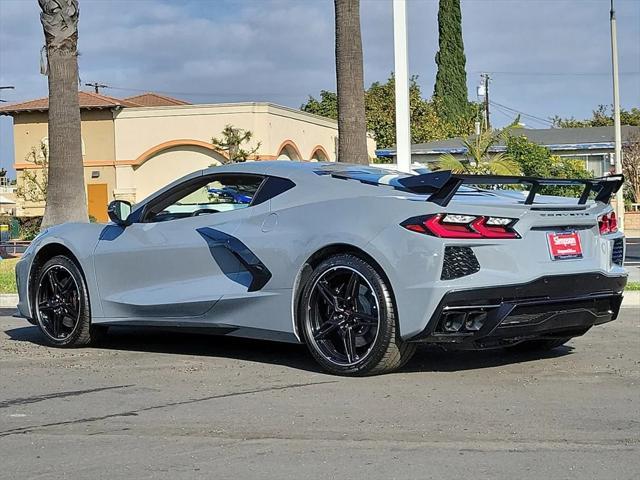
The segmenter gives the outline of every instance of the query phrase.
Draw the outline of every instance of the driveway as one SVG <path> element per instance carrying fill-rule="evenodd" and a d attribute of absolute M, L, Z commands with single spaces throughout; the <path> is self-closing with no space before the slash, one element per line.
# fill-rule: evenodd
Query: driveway
<path fill-rule="evenodd" d="M 640 475 L 640 320 L 637 309 L 623 309 L 620 320 L 600 327 L 541 358 L 498 351 L 449 353 L 422 348 L 402 372 L 386 376 L 356 379 L 335 377 L 319 372 L 304 347 L 217 337 L 115 329 L 101 348 L 62 350 L 43 347 L 38 330 L 19 319 L 0 316 L 0 478 L 13 479 L 223 479 L 348 478 L 389 479 L 514 479 L 637 479 Z"/>

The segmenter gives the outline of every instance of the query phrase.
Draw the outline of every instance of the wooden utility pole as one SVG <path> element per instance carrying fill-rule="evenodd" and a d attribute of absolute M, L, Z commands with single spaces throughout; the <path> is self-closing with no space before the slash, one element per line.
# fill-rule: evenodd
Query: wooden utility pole
<path fill-rule="evenodd" d="M 108 85 L 102 84 L 100 84 L 96 82 L 92 83 L 86 83 L 85 86 L 92 87 L 93 87 L 96 94 L 97 94 L 101 93 L 99 91 L 100 88 L 108 88 Z"/>

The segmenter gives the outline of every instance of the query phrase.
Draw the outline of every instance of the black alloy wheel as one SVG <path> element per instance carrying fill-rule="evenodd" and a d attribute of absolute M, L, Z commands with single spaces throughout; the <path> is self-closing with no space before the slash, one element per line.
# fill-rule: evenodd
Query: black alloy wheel
<path fill-rule="evenodd" d="M 403 342 L 397 334 L 395 310 L 391 294 L 385 281 L 372 266 L 361 258 L 348 254 L 341 254 L 328 258 L 316 267 L 305 287 L 302 298 L 303 334 L 311 353 L 322 366 L 333 373 L 344 375 L 366 375 L 387 372 L 399 367 L 407 361 L 415 350 L 415 345 Z"/>
<path fill-rule="evenodd" d="M 56 341 L 65 340 L 72 334 L 79 324 L 80 311 L 79 300 L 79 289 L 76 281 L 70 271 L 62 265 L 50 265 L 43 273 L 38 284 L 37 303 L 38 319 L 44 333 Z"/>
<path fill-rule="evenodd" d="M 55 256 L 48 261 L 37 271 L 36 289 L 33 297 L 33 311 L 36 322 L 49 344 L 54 346 L 73 347 L 87 345 L 106 330 L 98 326 L 91 326 L 91 322 L 88 293 L 84 279 L 77 265 L 65 256 Z"/>
<path fill-rule="evenodd" d="M 377 337 L 380 325 L 379 301 L 367 280 L 355 269 L 345 266 L 336 266 L 324 272 L 315 282 L 309 305 L 311 333 L 310 338 L 316 348 L 328 359 L 340 366 L 350 366 L 356 364 L 368 355 Z"/>

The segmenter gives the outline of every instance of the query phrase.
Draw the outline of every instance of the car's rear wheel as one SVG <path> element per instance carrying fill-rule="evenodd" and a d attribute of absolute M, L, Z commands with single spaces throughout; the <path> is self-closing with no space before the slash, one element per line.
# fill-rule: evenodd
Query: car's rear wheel
<path fill-rule="evenodd" d="M 83 276 L 75 263 L 65 256 L 60 255 L 50 259 L 39 269 L 35 285 L 36 289 L 33 298 L 35 320 L 45 338 L 50 345 L 61 347 L 78 347 L 86 345 L 103 333 L 102 329 L 98 326 L 91 327 L 91 320 L 88 291 Z"/>
<path fill-rule="evenodd" d="M 333 373 L 343 375 L 371 375 L 389 372 L 400 367 L 409 360 L 415 351 L 415 344 L 406 343 L 399 337 L 394 303 L 389 288 L 384 279 L 370 264 L 358 257 L 348 254 L 339 254 L 326 259 L 315 268 L 303 291 L 301 304 L 302 308 L 302 328 L 305 340 L 311 353 L 321 366 Z"/>

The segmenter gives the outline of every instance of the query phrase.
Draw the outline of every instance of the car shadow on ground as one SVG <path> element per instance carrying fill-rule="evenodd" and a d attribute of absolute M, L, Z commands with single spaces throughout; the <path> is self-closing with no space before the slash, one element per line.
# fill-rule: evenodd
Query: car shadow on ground
<path fill-rule="evenodd" d="M 122 351 L 160 353 L 183 355 L 228 358 L 246 361 L 278 365 L 314 372 L 323 372 L 303 345 L 263 341 L 223 336 L 166 331 L 128 327 L 111 327 L 108 334 L 95 348 Z M 414 357 L 398 372 L 403 373 L 436 372 L 451 372 L 481 369 L 544 359 L 563 357 L 572 353 L 573 347 L 563 346 L 550 351 L 522 353 L 503 349 L 480 351 L 445 351 L 434 346 L 420 345 Z M 37 327 L 31 326 L 4 330 L 11 341 L 26 342 L 46 346 L 45 340 Z"/>

